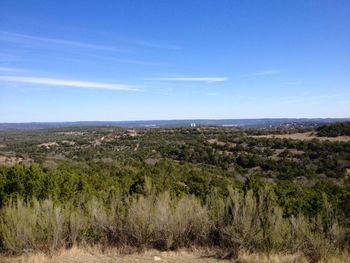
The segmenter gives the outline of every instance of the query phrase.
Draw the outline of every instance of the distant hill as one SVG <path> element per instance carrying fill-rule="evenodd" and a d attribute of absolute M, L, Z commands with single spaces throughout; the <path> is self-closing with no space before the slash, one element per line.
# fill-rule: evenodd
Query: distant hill
<path fill-rule="evenodd" d="M 325 137 L 329 137 L 346 136 L 350 136 L 350 122 L 337 122 L 331 124 L 323 125 L 316 129 L 318 136 Z"/>
<path fill-rule="evenodd" d="M 263 119 L 203 119 L 181 120 L 155 120 L 133 121 L 93 121 L 71 122 L 40 122 L 18 123 L 0 123 L 0 130 L 12 130 L 17 129 L 17 130 L 40 129 L 53 128 L 76 127 L 110 126 L 130 128 L 145 127 L 188 127 L 194 124 L 197 126 L 228 126 L 226 127 L 235 126 L 260 127 L 293 126 L 316 127 L 323 124 L 338 122 L 350 121 L 350 118 L 344 118 L 340 119 L 336 118 L 315 118 L 311 119 L 303 118 L 298 119 L 296 118 L 265 118 Z"/>

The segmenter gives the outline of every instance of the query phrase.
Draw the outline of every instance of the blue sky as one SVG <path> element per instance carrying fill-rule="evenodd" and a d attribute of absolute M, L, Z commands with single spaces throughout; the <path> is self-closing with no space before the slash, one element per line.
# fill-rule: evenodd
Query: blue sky
<path fill-rule="evenodd" d="M 210 1 L 200 0 L 154 1 L 119 0 L 101 1 L 78 0 L 72 1 L 32 1 L 0 0 L 0 122 L 123 120 L 219 118 L 328 117 L 350 117 L 350 1 L 329 0 L 257 1 Z"/>

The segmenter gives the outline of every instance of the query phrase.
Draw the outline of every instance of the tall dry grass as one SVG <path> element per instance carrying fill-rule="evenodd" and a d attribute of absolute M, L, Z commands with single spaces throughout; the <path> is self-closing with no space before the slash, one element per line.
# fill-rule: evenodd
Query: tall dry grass
<path fill-rule="evenodd" d="M 65 229 L 64 225 L 66 220 L 66 210 L 61 207 L 55 206 L 51 200 L 46 200 L 42 202 L 34 201 L 33 204 L 25 204 L 22 200 L 18 200 L 15 202 L 11 202 L 6 206 L 2 210 L 0 225 L 1 240 L 4 248 L 16 252 L 18 252 L 35 249 L 54 250 L 61 247 L 65 244 Z"/>
<path fill-rule="evenodd" d="M 291 230 L 291 225 L 287 219 L 283 218 L 283 210 L 275 204 L 272 197 L 269 195 L 269 191 L 263 191 L 257 198 L 251 190 L 245 193 L 230 189 L 226 204 L 226 213 L 224 214 L 225 220 L 221 222 L 223 225 L 219 226 L 228 245 L 232 246 L 233 248 L 244 249 L 249 251 L 259 249 L 265 251 L 281 251 L 292 241 Z"/>
<path fill-rule="evenodd" d="M 129 263 L 138 262 L 143 263 L 150 262 L 195 263 L 206 263 L 233 262 L 228 260 L 221 260 L 210 256 L 213 251 L 203 250 L 200 249 L 188 250 L 181 249 L 176 251 L 164 251 L 146 250 L 141 252 L 125 253 L 116 248 L 106 249 L 102 249 L 98 247 L 73 247 L 69 249 L 61 249 L 49 255 L 43 253 L 37 252 L 25 254 L 25 255 L 0 257 L 0 262 L 7 263 L 60 263 L 64 262 L 75 263 L 84 263 L 88 262 L 93 263 L 99 263 L 120 262 Z M 302 253 L 288 254 L 249 253 L 245 251 L 241 251 L 238 256 L 236 262 L 243 263 L 308 263 L 308 261 Z M 320 263 L 345 263 L 350 262 L 349 255 L 346 254 L 335 257 L 331 257 L 324 261 L 320 261 Z"/>
<path fill-rule="evenodd" d="M 182 246 L 187 246 L 197 244 L 203 244 L 208 234 L 209 226 L 209 218 L 207 208 L 201 205 L 197 199 L 191 196 L 187 196 L 177 200 L 171 198 L 168 192 L 164 192 L 156 197 L 151 196 L 145 197 L 141 197 L 133 202 L 130 207 L 127 217 L 127 222 L 133 237 L 139 246 L 147 246 L 151 244 L 158 248 L 164 249 L 175 248 Z"/>
<path fill-rule="evenodd" d="M 12 201 L 2 208 L 0 218 L 0 234 L 1 246 L 4 251 L 15 253 L 34 251 L 52 252 L 65 247 L 98 245 L 104 247 L 117 247 L 130 246 L 138 248 L 155 248 L 163 250 L 176 249 L 183 247 L 199 246 L 220 247 L 223 257 L 238 259 L 242 250 L 250 253 L 265 253 L 272 254 L 281 253 L 302 254 L 311 262 L 321 262 L 348 250 L 347 235 L 347 230 L 340 226 L 331 207 L 327 205 L 326 217 L 309 218 L 299 215 L 289 218 L 284 218 L 282 209 L 277 204 L 274 196 L 269 189 L 264 189 L 258 194 L 251 191 L 241 192 L 230 188 L 226 200 L 215 196 L 209 198 L 207 204 L 203 204 L 194 196 L 175 197 L 166 192 L 156 195 L 149 189 L 145 196 L 124 199 L 120 197 L 111 198 L 108 203 L 95 199 L 77 205 L 67 204 L 63 205 L 55 204 L 52 200 L 24 202 L 20 200 Z"/>

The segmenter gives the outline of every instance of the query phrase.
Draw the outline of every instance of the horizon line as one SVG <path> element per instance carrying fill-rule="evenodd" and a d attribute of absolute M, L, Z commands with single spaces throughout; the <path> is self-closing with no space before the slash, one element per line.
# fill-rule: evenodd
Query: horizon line
<path fill-rule="evenodd" d="M 159 121 L 197 121 L 195 120 L 202 121 L 209 121 L 232 120 L 323 120 L 332 119 L 337 120 L 335 119 L 344 120 L 350 120 L 350 116 L 348 117 L 273 117 L 251 118 L 188 118 L 180 119 L 182 118 L 170 119 L 147 119 L 141 120 L 143 119 L 131 120 L 101 120 L 103 121 L 98 120 L 78 121 L 80 120 L 74 121 L 41 121 L 7 122 L 1 122 L 0 120 L 0 124 L 28 124 L 32 123 L 33 124 L 38 123 L 36 124 L 47 123 L 90 123 L 97 122 L 101 123 L 106 122 L 136 122 Z"/>

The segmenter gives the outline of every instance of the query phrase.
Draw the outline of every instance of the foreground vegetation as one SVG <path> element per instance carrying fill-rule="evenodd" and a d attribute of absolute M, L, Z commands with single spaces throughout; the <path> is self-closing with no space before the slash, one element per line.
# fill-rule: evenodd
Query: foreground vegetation
<path fill-rule="evenodd" d="M 13 161 L 0 167 L 0 247 L 4 253 L 20 254 L 27 251 L 53 252 L 61 249 L 79 246 L 91 246 L 145 249 L 174 250 L 191 247 L 204 247 L 221 251 L 215 256 L 238 259 L 243 253 L 297 254 L 311 262 L 316 262 L 334 257 L 341 257 L 349 251 L 350 207 L 350 186 L 348 173 L 350 166 L 350 143 L 346 141 L 302 141 L 287 139 L 256 137 L 260 134 L 299 132 L 294 126 L 292 130 L 284 129 L 260 130 L 254 129 L 202 127 L 198 129 L 152 129 L 126 130 L 111 128 L 77 128 L 51 130 L 3 132 L 0 137 L 0 152 L 5 160 Z"/>
<path fill-rule="evenodd" d="M 12 201 L 3 208 L 1 222 L 1 235 L 4 248 L 14 252 L 20 252 L 31 250 L 53 251 L 63 247 L 69 247 L 75 245 L 87 245 L 102 244 L 106 246 L 132 246 L 140 248 L 155 248 L 163 250 L 194 246 L 219 247 L 228 251 L 230 257 L 236 258 L 241 250 L 254 252 L 258 251 L 267 252 L 284 252 L 295 253 L 301 250 L 313 263 L 341 252 L 348 246 L 346 229 L 340 225 L 331 208 L 327 205 L 325 213 L 313 218 L 307 218 L 302 215 L 283 217 L 283 210 L 276 204 L 274 195 L 266 188 L 255 194 L 251 189 L 243 193 L 238 190 L 230 189 L 227 197 L 223 199 L 216 196 L 211 196 L 206 204 L 202 204 L 198 199 L 193 196 L 172 197 L 168 192 L 161 193 L 157 195 L 151 194 L 152 188 L 145 191 L 151 193 L 135 198 L 123 199 L 116 197 L 105 203 L 95 199 L 85 201 L 77 205 L 67 202 L 63 205 L 54 204 L 52 200 L 24 202 L 20 200 Z"/>
<path fill-rule="evenodd" d="M 219 263 L 232 262 L 231 260 L 218 258 L 216 250 L 204 248 L 200 248 L 180 249 L 176 251 L 166 251 L 152 250 L 136 251 L 128 249 L 128 253 L 125 253 L 125 249 L 113 248 L 102 249 L 99 247 L 73 247 L 68 249 L 61 249 L 49 255 L 39 252 L 16 256 L 0 258 L 0 262 L 9 263 L 59 263 L 63 262 L 76 263 L 104 263 L 115 262 L 132 263 L 136 262 L 145 263 L 156 262 L 181 263 Z M 306 263 L 309 261 L 300 253 L 293 254 L 255 253 L 251 253 L 240 250 L 236 262 L 245 263 Z M 340 263 L 349 262 L 348 255 L 344 254 L 336 257 L 331 257 L 325 262 Z"/>

